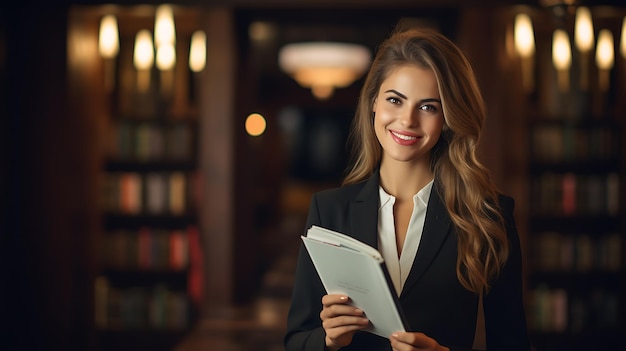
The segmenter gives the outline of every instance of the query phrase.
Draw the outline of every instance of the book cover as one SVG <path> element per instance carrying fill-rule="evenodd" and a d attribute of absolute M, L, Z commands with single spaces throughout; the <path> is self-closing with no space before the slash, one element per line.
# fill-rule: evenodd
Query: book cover
<path fill-rule="evenodd" d="M 185 174 L 181 172 L 174 172 L 169 175 L 169 212 L 175 215 L 179 215 L 183 214 L 186 210 L 186 187 L 187 187 Z"/>
<path fill-rule="evenodd" d="M 406 331 L 408 328 L 402 314 L 396 293 L 392 287 L 382 256 L 377 250 L 349 236 L 322 228 L 313 225 L 302 239 L 325 288 L 328 294 L 344 294 L 350 297 L 353 305 L 363 310 L 366 316 L 370 321 L 370 327 L 365 331 L 387 338 L 395 332 L 400 331 Z"/>
<path fill-rule="evenodd" d="M 163 173 L 157 172 L 151 172 L 146 175 L 146 209 L 149 214 L 162 214 L 166 212 L 167 208 L 167 191 L 168 186 L 166 177 Z"/>
<path fill-rule="evenodd" d="M 181 230 L 174 230 L 169 233 L 169 267 L 174 270 L 182 270 L 186 268 L 188 264 L 188 251 L 187 240 L 185 232 Z"/>

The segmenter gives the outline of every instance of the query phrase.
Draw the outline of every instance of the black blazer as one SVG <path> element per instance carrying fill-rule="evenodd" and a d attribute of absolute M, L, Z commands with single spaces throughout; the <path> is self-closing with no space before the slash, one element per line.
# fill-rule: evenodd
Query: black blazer
<path fill-rule="evenodd" d="M 470 350 L 473 344 L 477 317 L 478 295 L 467 290 L 459 283 L 456 273 L 457 240 L 452 223 L 435 185 L 429 200 L 423 233 L 416 257 L 400 297 L 400 302 L 411 331 L 420 331 L 453 350 Z M 500 203 L 506 223 L 510 246 L 510 256 L 502 272 L 491 285 L 491 290 L 484 298 L 484 304 L 487 346 L 489 350 L 530 350 L 522 294 L 522 269 L 520 244 L 513 216 L 514 201 L 511 197 L 500 196 Z M 374 247 L 378 247 L 379 174 L 375 173 L 368 181 L 315 193 L 312 198 L 306 228 L 314 224 L 350 235 Z M 322 309 L 321 300 L 325 291 L 305 248 L 301 244 L 287 324 L 285 346 L 288 351 L 324 351 L 325 335 L 319 315 Z M 389 340 L 366 332 L 356 332 L 351 345 L 341 350 L 390 350 Z"/>

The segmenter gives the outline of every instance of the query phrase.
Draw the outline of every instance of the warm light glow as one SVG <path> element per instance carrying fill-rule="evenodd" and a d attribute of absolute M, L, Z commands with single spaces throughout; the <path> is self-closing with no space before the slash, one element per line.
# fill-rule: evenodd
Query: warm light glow
<path fill-rule="evenodd" d="M 248 30 L 248 34 L 251 40 L 258 42 L 266 41 L 271 39 L 275 37 L 276 33 L 275 26 L 268 22 L 256 21 L 251 23 Z"/>
<path fill-rule="evenodd" d="M 139 31 L 136 36 L 134 51 L 134 64 L 137 70 L 147 70 L 151 68 L 154 62 L 154 52 L 151 35 L 149 31 L 144 29 Z"/>
<path fill-rule="evenodd" d="M 320 99 L 325 99 L 331 96 L 335 88 L 347 87 L 364 74 L 370 63 L 370 52 L 366 47 L 356 44 L 321 42 L 315 43 L 297 43 L 284 46 L 279 52 L 279 64 L 282 70 L 292 76 L 302 87 L 311 88 L 315 96 Z"/>
<path fill-rule="evenodd" d="M 521 13 L 516 16 L 515 21 L 514 30 L 515 46 L 517 51 L 520 56 L 525 58 L 530 57 L 535 53 L 535 41 L 532 23 L 531 18 L 526 14 Z"/>
<path fill-rule="evenodd" d="M 261 115 L 257 113 L 254 113 L 249 115 L 246 119 L 245 124 L 245 128 L 247 133 L 252 136 L 260 136 L 265 132 L 266 128 L 266 122 L 265 118 Z"/>
<path fill-rule="evenodd" d="M 144 92 L 148 90 L 150 86 L 150 71 L 154 62 L 154 50 L 152 42 L 152 37 L 149 31 L 144 29 L 139 31 L 136 36 L 133 59 L 135 67 L 137 70 L 137 87 L 139 92 Z"/>
<path fill-rule="evenodd" d="M 596 62 L 599 69 L 609 70 L 613 67 L 614 63 L 614 42 L 612 33 L 608 29 L 604 29 L 600 31 L 598 38 L 598 43 L 596 53 Z"/>
<path fill-rule="evenodd" d="M 552 55 L 553 63 L 557 71 L 557 78 L 559 91 L 564 92 L 569 90 L 569 69 L 571 65 L 572 58 L 569 38 L 567 32 L 561 29 L 554 30 L 552 48 Z"/>
<path fill-rule="evenodd" d="M 613 67 L 614 63 L 614 40 L 611 31 L 607 29 L 602 29 L 599 33 L 596 54 L 596 63 L 598 67 L 598 77 L 599 87 L 602 92 L 608 91 L 610 84 L 610 71 Z"/>
<path fill-rule="evenodd" d="M 206 34 L 202 31 L 195 31 L 192 35 L 190 47 L 189 64 L 190 69 L 194 72 L 199 72 L 203 70 L 206 64 Z"/>
<path fill-rule="evenodd" d="M 555 67 L 559 70 L 568 70 L 571 65 L 571 50 L 570 46 L 569 37 L 567 33 L 564 30 L 556 29 L 553 35 L 553 44 L 552 51 L 553 63 Z"/>
<path fill-rule="evenodd" d="M 584 91 L 588 90 L 589 82 L 589 71 L 590 55 L 592 51 L 594 43 L 594 33 L 591 12 L 587 7 L 582 6 L 577 8 L 575 18 L 574 39 L 576 47 L 580 53 L 580 68 L 579 72 L 580 76 L 580 88 Z"/>
<path fill-rule="evenodd" d="M 587 52 L 591 51 L 594 43 L 594 35 L 591 12 L 587 7 L 582 6 L 576 9 L 575 24 L 575 42 L 577 49 L 581 52 Z"/>
<path fill-rule="evenodd" d="M 171 5 L 164 4 L 157 7 L 155 17 L 155 25 L 154 29 L 155 39 L 155 45 L 157 48 L 164 44 L 170 44 L 175 47 L 176 39 L 175 28 L 174 21 L 173 10 Z"/>
<path fill-rule="evenodd" d="M 118 54 L 119 50 L 119 36 L 117 20 L 114 15 L 107 15 L 102 18 L 100 25 L 99 38 L 99 49 L 100 55 L 104 58 L 114 58 Z"/>
<path fill-rule="evenodd" d="M 158 69 L 163 71 L 170 70 L 175 66 L 176 60 L 176 55 L 174 47 L 172 44 L 163 44 L 158 47 L 156 57 L 156 65 Z"/>
<path fill-rule="evenodd" d="M 360 76 L 352 69 L 348 67 L 302 67 L 293 73 L 293 78 L 304 87 L 311 88 L 314 95 L 321 100 L 331 96 L 335 87 L 346 87 Z"/>

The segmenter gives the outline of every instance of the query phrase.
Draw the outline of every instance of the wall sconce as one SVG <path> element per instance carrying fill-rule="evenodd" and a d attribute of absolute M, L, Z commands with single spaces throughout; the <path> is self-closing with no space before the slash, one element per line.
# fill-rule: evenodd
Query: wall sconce
<path fill-rule="evenodd" d="M 605 92 L 608 91 L 610 84 L 610 71 L 613 67 L 614 63 L 614 42 L 612 33 L 607 29 L 602 29 L 599 33 L 596 54 L 596 62 L 599 72 L 599 87 L 601 92 Z"/>
<path fill-rule="evenodd" d="M 206 34 L 202 31 L 195 31 L 192 35 L 191 39 L 189 59 L 189 66 L 192 71 L 197 73 L 202 71 L 206 64 Z"/>
<path fill-rule="evenodd" d="M 571 51 L 569 37 L 566 31 L 561 29 L 554 30 L 553 38 L 552 57 L 554 66 L 557 71 L 559 91 L 564 92 L 569 91 L 569 69 L 571 65 Z"/>
<path fill-rule="evenodd" d="M 105 15 L 100 22 L 99 35 L 99 52 L 104 61 L 104 74 L 105 88 L 107 92 L 112 91 L 115 84 L 115 58 L 119 52 L 119 33 L 117 20 L 114 15 Z"/>
<path fill-rule="evenodd" d="M 588 90 L 589 84 L 589 68 L 590 54 L 593 48 L 594 40 L 594 35 L 591 12 L 587 7 L 582 6 L 577 8 L 575 16 L 575 44 L 580 54 L 580 63 L 581 67 L 580 74 L 580 88 L 584 91 Z"/>
<path fill-rule="evenodd" d="M 143 92 L 147 91 L 150 85 L 150 72 L 154 62 L 154 51 L 151 33 L 145 29 L 139 31 L 136 36 L 133 59 L 134 65 L 137 71 L 137 88 L 139 92 Z"/>
<path fill-rule="evenodd" d="M 354 44 L 330 42 L 313 42 L 309 43 L 299 43 L 289 44 L 280 49 L 279 56 L 279 65 L 282 70 L 293 77 L 302 87 L 310 88 L 315 97 L 322 100 L 330 97 L 336 88 L 347 87 L 364 74 L 369 66 L 371 58 L 369 50 L 365 46 Z"/>
<path fill-rule="evenodd" d="M 531 18 L 526 14 L 521 13 L 516 15 L 514 25 L 514 38 L 516 51 L 521 56 L 522 72 L 522 81 L 523 87 L 526 92 L 532 92 L 534 88 L 534 64 L 535 42 L 534 33 Z"/>

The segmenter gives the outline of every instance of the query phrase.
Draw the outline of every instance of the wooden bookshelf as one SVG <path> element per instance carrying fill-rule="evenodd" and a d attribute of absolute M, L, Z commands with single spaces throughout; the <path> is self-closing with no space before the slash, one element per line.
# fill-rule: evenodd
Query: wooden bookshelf
<path fill-rule="evenodd" d="M 624 128 L 622 119 L 609 117 L 601 118 L 590 117 L 581 119 L 563 118 L 536 118 L 529 125 L 529 180 L 530 198 L 529 202 L 530 266 L 529 283 L 530 311 L 529 326 L 535 347 L 539 350 L 602 348 L 616 348 L 626 324 L 626 316 L 623 298 L 626 294 L 626 231 L 623 218 L 624 210 L 623 196 L 624 180 L 622 141 Z"/>
<path fill-rule="evenodd" d="M 198 13 L 191 8 L 175 7 L 177 61 L 173 69 L 166 74 L 154 67 L 147 72 L 149 83 L 140 89 L 137 70 L 132 66 L 135 35 L 141 29 L 154 29 L 154 11 L 137 7 L 76 6 L 72 8 L 69 18 L 71 42 L 90 40 L 97 42 L 99 21 L 104 15 L 113 12 L 118 18 L 120 50 L 115 59 L 98 58 L 81 64 L 78 51 L 69 51 L 69 58 L 73 89 L 90 99 L 81 109 L 86 118 L 95 122 L 97 149 L 92 155 L 98 165 L 93 183 L 98 189 L 95 203 L 99 227 L 87 234 L 92 242 L 90 256 L 94 258 L 90 268 L 91 303 L 90 342 L 93 350 L 129 350 L 133 349 L 170 350 L 183 340 L 201 314 L 203 268 L 202 260 L 200 212 L 201 184 L 198 147 L 200 140 L 198 111 L 193 95 L 194 83 L 187 59 L 192 32 L 199 29 Z M 89 54 L 97 55 L 97 50 Z"/>

